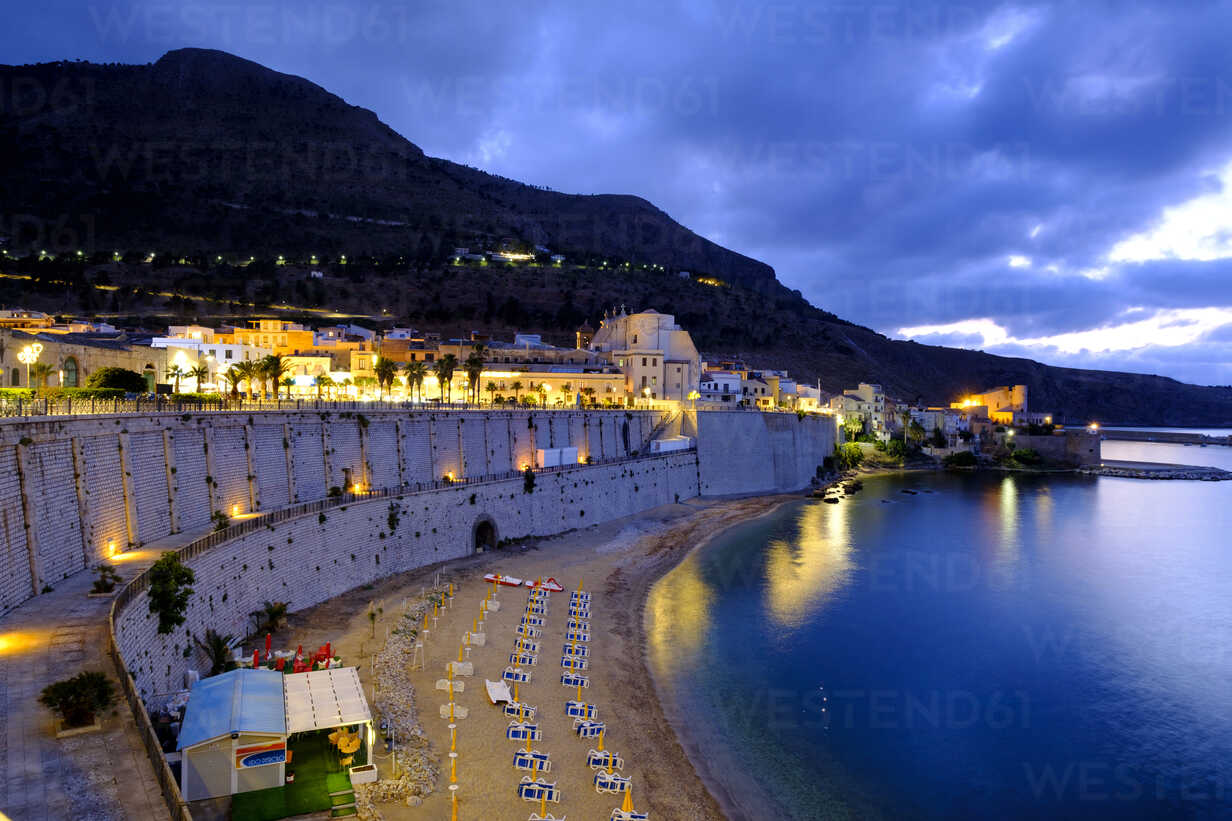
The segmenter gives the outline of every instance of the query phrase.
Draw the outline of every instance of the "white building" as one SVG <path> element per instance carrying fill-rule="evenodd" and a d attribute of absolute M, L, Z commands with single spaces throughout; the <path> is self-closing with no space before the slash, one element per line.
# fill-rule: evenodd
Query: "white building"
<path fill-rule="evenodd" d="M 185 371 L 199 365 L 205 365 L 210 372 L 203 384 L 222 390 L 217 374 L 225 372 L 232 366 L 245 361 L 258 360 L 273 353 L 271 349 L 242 344 L 224 343 L 215 342 L 213 329 L 202 329 L 208 333 L 200 333 L 201 338 L 175 336 L 155 337 L 150 342 L 150 347 L 166 349 L 168 367 L 174 365 Z M 199 326 L 172 326 L 168 331 L 175 331 L 179 327 L 199 328 Z"/>
<path fill-rule="evenodd" d="M 605 318 L 591 341 L 590 349 L 607 354 L 625 375 L 627 391 L 637 397 L 685 401 L 699 388 L 701 373 L 701 359 L 690 335 L 675 323 L 674 317 L 649 309 L 640 313 L 628 314 L 622 311 L 619 315 Z"/>
<path fill-rule="evenodd" d="M 830 409 L 847 416 L 858 414 L 864 419 L 869 433 L 883 437 L 888 435 L 890 427 L 887 411 L 886 397 L 880 385 L 860 382 L 856 389 L 845 389 L 843 395 L 833 397 L 830 401 Z"/>
<path fill-rule="evenodd" d="M 722 370 L 705 370 L 702 375 L 699 388 L 701 400 L 707 402 L 722 402 L 737 403 L 742 399 L 741 386 L 741 375 L 737 372 Z"/>

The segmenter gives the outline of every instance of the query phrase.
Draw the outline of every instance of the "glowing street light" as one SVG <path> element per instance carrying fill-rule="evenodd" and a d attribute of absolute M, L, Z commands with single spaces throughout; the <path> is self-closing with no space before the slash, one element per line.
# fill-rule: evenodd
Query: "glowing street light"
<path fill-rule="evenodd" d="M 44 347 L 41 343 L 34 343 L 25 347 L 18 353 L 18 360 L 26 365 L 27 387 L 30 385 L 30 365 L 38 361 L 38 359 Z"/>

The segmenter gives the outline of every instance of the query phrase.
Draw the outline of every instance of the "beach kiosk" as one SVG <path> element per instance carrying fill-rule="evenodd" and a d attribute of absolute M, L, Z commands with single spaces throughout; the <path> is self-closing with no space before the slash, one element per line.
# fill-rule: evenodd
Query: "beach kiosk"
<path fill-rule="evenodd" d="M 280 786 L 284 784 L 287 741 L 287 732 L 282 673 L 264 669 L 238 669 L 198 681 L 192 688 L 177 746 L 182 751 L 181 791 L 186 801 L 191 801 Z"/>
<path fill-rule="evenodd" d="M 283 676 L 287 733 L 292 735 L 359 725 L 359 734 L 369 755 L 375 740 L 371 713 L 360 682 L 357 669 L 353 667 L 338 667 Z M 351 777 L 353 784 L 376 779 L 376 769 L 370 763 L 360 767 L 351 768 Z M 343 760 L 344 766 L 350 766 L 350 762 Z"/>

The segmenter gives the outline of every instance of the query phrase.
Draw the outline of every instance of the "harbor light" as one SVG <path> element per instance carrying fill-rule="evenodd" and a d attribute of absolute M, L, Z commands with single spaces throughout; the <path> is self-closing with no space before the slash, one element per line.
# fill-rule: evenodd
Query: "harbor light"
<path fill-rule="evenodd" d="M 232 517 L 238 517 L 240 514 L 240 507 L 237 503 L 232 506 L 232 511 L 231 513 Z"/>

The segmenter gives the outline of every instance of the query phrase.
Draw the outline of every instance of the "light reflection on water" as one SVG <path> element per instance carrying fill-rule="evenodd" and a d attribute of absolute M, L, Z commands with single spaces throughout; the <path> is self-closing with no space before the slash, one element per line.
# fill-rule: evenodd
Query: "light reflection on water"
<path fill-rule="evenodd" d="M 648 654 L 654 673 L 726 787 L 749 800 L 745 815 L 758 819 L 762 793 L 785 805 L 784 818 L 1232 818 L 1232 556 L 1226 535 L 1232 523 L 1232 483 L 938 474 L 868 480 L 865 492 L 837 504 L 799 503 L 732 530 L 689 558 L 653 588 L 648 605 Z M 825 722 L 817 712 L 820 693 L 831 697 Z M 1037 779 L 1060 778 L 1055 794 Z M 952 710 L 971 704 L 974 722 Z"/>

